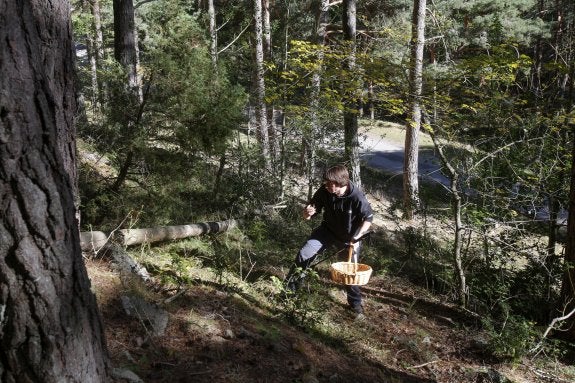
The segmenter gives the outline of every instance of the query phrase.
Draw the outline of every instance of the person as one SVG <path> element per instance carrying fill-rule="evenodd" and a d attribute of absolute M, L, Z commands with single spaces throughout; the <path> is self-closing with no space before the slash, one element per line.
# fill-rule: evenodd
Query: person
<path fill-rule="evenodd" d="M 303 218 L 308 220 L 322 213 L 322 223 L 314 229 L 305 243 L 298 253 L 286 279 L 288 290 L 295 291 L 299 286 L 305 273 L 297 271 L 300 270 L 305 271 L 317 257 L 320 253 L 333 246 L 340 250 L 347 249 L 350 244 L 354 246 L 353 253 L 357 261 L 361 245 L 360 238 L 369 232 L 373 218 L 372 209 L 363 192 L 350 181 L 348 169 L 343 165 L 339 164 L 330 167 L 323 173 L 323 184 L 315 193 L 303 210 Z M 362 297 L 360 287 L 355 285 L 346 285 L 347 301 L 350 308 L 357 314 L 363 315 Z"/>

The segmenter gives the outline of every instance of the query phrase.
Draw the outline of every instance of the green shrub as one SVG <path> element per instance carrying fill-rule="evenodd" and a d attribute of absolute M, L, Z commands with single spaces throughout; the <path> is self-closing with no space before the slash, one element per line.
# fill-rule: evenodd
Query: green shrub
<path fill-rule="evenodd" d="M 522 357 L 526 356 L 533 347 L 537 339 L 538 334 L 534 327 L 534 323 L 519 316 L 509 316 L 503 323 L 499 325 L 497 329 L 495 324 L 490 320 L 484 320 L 484 325 L 490 336 L 488 347 L 491 354 L 498 359 L 503 361 L 517 363 Z"/>

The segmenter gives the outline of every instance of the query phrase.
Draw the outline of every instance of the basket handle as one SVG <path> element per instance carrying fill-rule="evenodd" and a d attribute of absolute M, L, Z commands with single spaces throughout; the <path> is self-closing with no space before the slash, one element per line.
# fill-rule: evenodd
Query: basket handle
<path fill-rule="evenodd" d="M 350 243 L 348 249 L 348 263 L 351 263 L 353 254 L 353 250 L 354 246 L 353 243 Z M 354 275 L 357 271 L 357 259 L 358 258 L 354 257 Z"/>

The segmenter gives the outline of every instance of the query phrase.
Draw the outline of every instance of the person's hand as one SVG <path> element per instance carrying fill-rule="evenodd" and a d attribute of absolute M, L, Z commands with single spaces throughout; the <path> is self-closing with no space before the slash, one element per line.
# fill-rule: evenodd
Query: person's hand
<path fill-rule="evenodd" d="M 316 209 L 315 206 L 310 204 L 305 207 L 303 213 L 304 219 L 308 220 L 316 213 Z"/>

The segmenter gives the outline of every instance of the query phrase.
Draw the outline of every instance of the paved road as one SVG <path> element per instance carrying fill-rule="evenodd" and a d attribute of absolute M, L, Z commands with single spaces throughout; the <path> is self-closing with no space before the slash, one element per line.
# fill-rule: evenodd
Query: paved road
<path fill-rule="evenodd" d="M 404 147 L 383 138 L 368 135 L 360 140 L 361 152 L 362 159 L 366 161 L 367 165 L 374 168 L 381 169 L 392 174 L 399 175 L 403 173 Z M 420 176 L 425 179 L 434 180 L 445 185 L 449 185 L 449 179 L 442 174 L 440 170 L 441 166 L 439 159 L 428 153 L 420 152 L 418 160 L 418 168 Z"/>
<path fill-rule="evenodd" d="M 362 159 L 371 167 L 383 170 L 394 175 L 401 175 L 403 171 L 404 145 L 399 145 L 384 138 L 369 135 L 360 139 L 361 155 Z M 426 153 L 421 151 L 418 160 L 420 178 L 429 180 L 433 180 L 449 187 L 449 179 L 440 172 L 441 164 L 438 158 L 428 152 Z M 549 212 L 547 206 L 543 205 L 538 207 L 532 206 L 519 209 L 519 212 L 525 215 L 538 220 L 545 221 L 549 218 Z M 559 225 L 566 225 L 567 221 L 567 211 L 563 209 L 559 214 Z M 562 227 L 560 230 L 564 231 L 566 227 Z"/>

